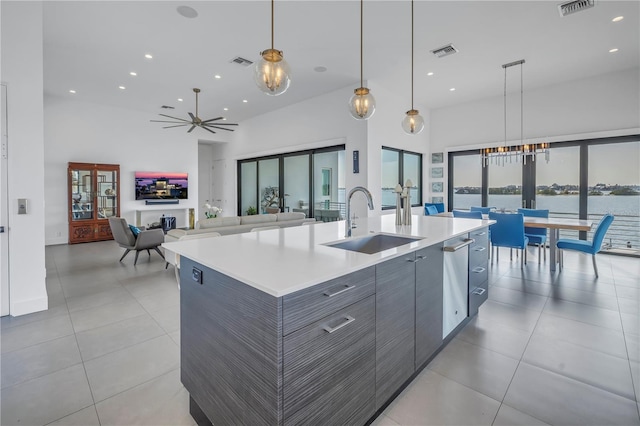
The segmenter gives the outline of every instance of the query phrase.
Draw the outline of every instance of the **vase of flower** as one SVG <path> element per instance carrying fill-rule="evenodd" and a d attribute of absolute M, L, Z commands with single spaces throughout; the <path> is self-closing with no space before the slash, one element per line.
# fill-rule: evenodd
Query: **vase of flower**
<path fill-rule="evenodd" d="M 222 209 L 216 206 L 211 205 L 208 200 L 207 200 L 205 204 L 203 206 L 205 210 L 204 213 L 206 218 L 208 219 L 215 218 L 220 214 L 222 213 Z"/>

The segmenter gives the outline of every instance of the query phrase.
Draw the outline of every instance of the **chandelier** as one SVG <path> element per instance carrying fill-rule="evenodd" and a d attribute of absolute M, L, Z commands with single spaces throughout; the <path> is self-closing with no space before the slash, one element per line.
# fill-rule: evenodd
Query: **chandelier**
<path fill-rule="evenodd" d="M 528 144 L 524 143 L 523 126 L 523 65 L 526 61 L 523 59 L 502 65 L 504 72 L 504 145 L 496 147 L 485 148 L 480 151 L 483 167 L 492 164 L 503 166 L 508 163 L 517 163 L 521 162 L 525 164 L 529 161 L 535 161 L 538 154 L 544 154 L 547 163 L 549 160 L 549 142 L 534 143 Z M 507 69 L 515 65 L 520 65 L 520 144 L 508 146 L 507 143 Z"/>

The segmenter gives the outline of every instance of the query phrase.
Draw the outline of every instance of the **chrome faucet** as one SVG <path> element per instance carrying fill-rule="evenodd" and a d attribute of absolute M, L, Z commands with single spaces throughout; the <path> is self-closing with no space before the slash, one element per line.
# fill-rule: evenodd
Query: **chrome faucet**
<path fill-rule="evenodd" d="M 350 213 L 351 208 L 350 207 L 351 199 L 354 193 L 359 191 L 365 194 L 367 201 L 369 209 L 372 210 L 374 209 L 374 206 L 371 194 L 367 189 L 361 186 L 356 186 L 348 193 L 346 207 L 346 224 L 345 237 L 351 237 L 352 225 L 352 221 Z"/>

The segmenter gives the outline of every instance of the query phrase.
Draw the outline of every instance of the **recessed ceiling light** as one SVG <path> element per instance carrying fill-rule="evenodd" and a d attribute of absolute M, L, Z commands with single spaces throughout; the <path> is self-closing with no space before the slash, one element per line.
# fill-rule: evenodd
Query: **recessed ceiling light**
<path fill-rule="evenodd" d="M 249 101 L 245 99 L 246 100 L 241 101 L 244 103 L 247 103 Z"/>
<path fill-rule="evenodd" d="M 147 53 L 148 54 L 143 55 L 146 57 L 144 58 L 151 59 L 154 57 L 152 55 Z"/>
<path fill-rule="evenodd" d="M 217 79 L 221 79 L 221 76 L 219 75 L 214 75 L 214 78 Z"/>
<path fill-rule="evenodd" d="M 188 6 L 181 5 L 183 6 L 178 6 L 176 10 L 182 16 L 186 18 L 194 18 L 198 16 L 198 12 L 194 9 Z"/>
<path fill-rule="evenodd" d="M 320 72 L 325 72 L 327 71 L 327 67 L 323 66 L 316 66 L 315 68 L 314 66 L 314 71 L 317 72 L 322 73 Z"/>
<path fill-rule="evenodd" d="M 183 99 L 181 98 L 176 99 L 180 102 L 183 102 Z"/>
<path fill-rule="evenodd" d="M 455 91 L 457 89 L 453 88 L 448 89 L 451 91 Z"/>
<path fill-rule="evenodd" d="M 119 89 L 124 90 L 127 88 L 124 86 L 119 86 Z"/>
<path fill-rule="evenodd" d="M 230 109 L 226 107 L 222 109 L 225 111 L 228 111 Z"/>
<path fill-rule="evenodd" d="M 613 48 L 609 50 L 609 53 L 613 53 L 618 52 L 619 49 L 617 48 Z"/>
<path fill-rule="evenodd" d="M 76 91 L 72 89 L 68 91 L 70 92 L 68 93 L 75 94 L 76 92 Z"/>
<path fill-rule="evenodd" d="M 428 71 L 427 76 L 432 76 L 435 74 L 433 72 L 429 72 Z"/>
<path fill-rule="evenodd" d="M 132 76 L 137 76 L 137 73 L 133 71 L 132 70 L 129 74 Z"/>
<path fill-rule="evenodd" d="M 613 17 L 612 22 L 619 22 L 623 20 L 624 18 L 624 16 L 618 16 L 614 18 Z"/>

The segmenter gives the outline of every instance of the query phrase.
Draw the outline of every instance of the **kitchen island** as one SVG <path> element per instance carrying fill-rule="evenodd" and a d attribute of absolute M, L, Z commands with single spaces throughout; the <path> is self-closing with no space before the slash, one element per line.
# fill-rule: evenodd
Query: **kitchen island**
<path fill-rule="evenodd" d="M 364 424 L 384 408 L 477 311 L 478 307 L 487 297 L 487 227 L 491 222 L 484 220 L 413 216 L 413 226 L 396 226 L 394 215 L 359 219 L 350 240 L 356 242 L 379 234 L 386 243 L 396 236 L 409 237 L 413 240 L 399 246 L 370 253 L 331 246 L 345 240 L 344 221 L 164 244 L 165 249 L 181 255 L 181 379 L 191 396 L 191 411 L 198 424 L 294 425 L 301 424 Z"/>

